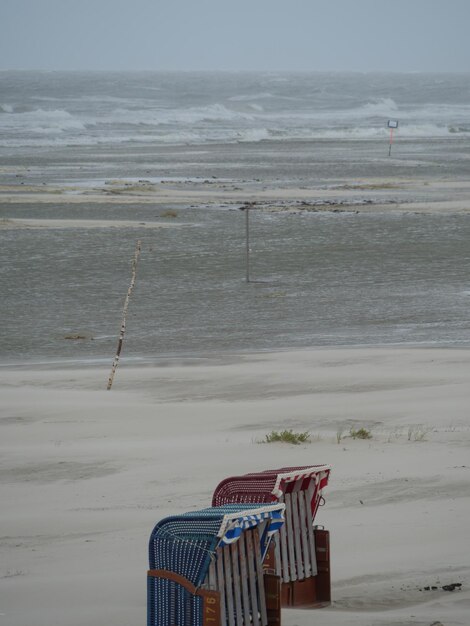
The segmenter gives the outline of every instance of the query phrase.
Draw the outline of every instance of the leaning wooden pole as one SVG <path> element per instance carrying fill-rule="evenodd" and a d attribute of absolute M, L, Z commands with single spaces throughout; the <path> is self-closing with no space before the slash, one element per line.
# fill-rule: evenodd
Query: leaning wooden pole
<path fill-rule="evenodd" d="M 122 348 L 126 325 L 127 310 L 131 294 L 135 284 L 136 276 L 136 270 L 141 248 L 141 241 L 138 239 L 132 266 L 132 275 L 131 280 L 126 297 L 123 309 L 123 315 L 119 338 L 117 348 L 107 386 L 107 390 L 110 390 L 112 386 L 114 377 L 118 364 Z"/>

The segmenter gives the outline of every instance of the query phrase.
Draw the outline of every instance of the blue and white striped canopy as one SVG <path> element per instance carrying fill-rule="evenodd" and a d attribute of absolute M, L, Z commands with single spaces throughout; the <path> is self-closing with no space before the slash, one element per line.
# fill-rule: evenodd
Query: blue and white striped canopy
<path fill-rule="evenodd" d="M 271 537 L 279 530 L 284 522 L 284 503 L 274 503 L 272 504 L 232 504 L 200 510 L 166 518 L 157 523 L 151 535 L 149 545 L 149 563 L 151 569 L 166 569 L 181 574 L 196 585 L 202 583 L 213 555 L 218 547 L 235 543 L 244 531 L 259 526 L 260 528 L 260 549 L 264 559 Z"/>
<path fill-rule="evenodd" d="M 283 514 L 284 510 L 275 506 L 264 505 L 248 512 L 247 510 L 225 515 L 218 535 L 220 538 L 220 545 L 229 545 L 237 541 L 241 535 L 245 530 L 259 526 L 263 526 L 263 531 L 261 537 L 261 551 L 263 559 L 271 538 L 280 529 L 284 522 Z"/>

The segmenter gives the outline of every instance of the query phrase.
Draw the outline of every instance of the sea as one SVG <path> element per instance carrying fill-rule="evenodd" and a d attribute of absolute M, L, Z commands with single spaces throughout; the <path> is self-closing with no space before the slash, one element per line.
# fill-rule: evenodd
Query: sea
<path fill-rule="evenodd" d="M 462 347 L 470 346 L 470 215 L 456 212 L 421 214 L 411 211 L 270 212 L 250 210 L 250 281 L 246 281 L 245 214 L 235 205 L 180 204 L 169 218 L 160 203 L 93 203 L 84 196 L 79 202 L 63 202 L 59 193 L 54 201 L 0 203 L 0 220 L 26 218 L 133 220 L 139 222 L 166 219 L 178 227 L 154 230 L 139 228 L 0 229 L 0 364 L 85 364 L 111 361 L 115 352 L 137 239 L 143 241 L 135 287 L 130 298 L 122 358 L 127 363 L 155 362 L 162 358 L 332 346 L 408 345 Z M 332 189 L 370 180 L 387 184 L 397 182 L 396 201 L 432 201 L 428 182 L 468 181 L 470 170 L 470 74 L 431 74 L 232 72 L 88 72 L 0 71 L 0 187 L 21 191 L 22 186 L 37 185 L 91 189 L 115 180 L 187 185 L 210 182 L 247 187 L 312 189 Z M 398 190 L 402 181 L 418 183 L 405 195 Z M 388 120 L 399 122 L 391 136 Z"/>

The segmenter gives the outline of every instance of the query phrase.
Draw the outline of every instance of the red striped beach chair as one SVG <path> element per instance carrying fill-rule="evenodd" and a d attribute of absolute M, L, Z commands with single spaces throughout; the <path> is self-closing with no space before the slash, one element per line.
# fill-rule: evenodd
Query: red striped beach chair
<path fill-rule="evenodd" d="M 285 523 L 277 536 L 265 562 L 265 567 L 273 570 L 282 580 L 282 606 L 322 607 L 331 603 L 329 532 L 314 524 L 318 508 L 323 502 L 322 491 L 327 486 L 331 467 L 326 465 L 288 467 L 226 478 L 215 489 L 212 502 L 214 507 L 230 503 L 244 504 L 258 502 L 279 502 L 285 504 Z"/>

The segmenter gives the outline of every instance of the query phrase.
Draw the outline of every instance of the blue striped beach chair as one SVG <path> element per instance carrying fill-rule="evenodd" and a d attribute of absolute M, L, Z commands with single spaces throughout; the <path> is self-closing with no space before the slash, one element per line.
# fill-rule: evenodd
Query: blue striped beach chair
<path fill-rule="evenodd" d="M 280 577 L 263 569 L 263 562 L 268 552 L 273 535 L 277 533 L 284 523 L 284 503 L 271 504 L 225 505 L 165 518 L 157 523 L 151 534 L 149 544 L 149 567 L 147 581 L 148 601 L 147 626 L 280 626 Z"/>

